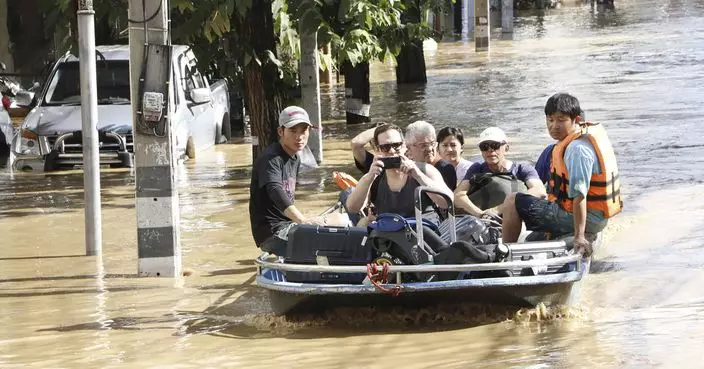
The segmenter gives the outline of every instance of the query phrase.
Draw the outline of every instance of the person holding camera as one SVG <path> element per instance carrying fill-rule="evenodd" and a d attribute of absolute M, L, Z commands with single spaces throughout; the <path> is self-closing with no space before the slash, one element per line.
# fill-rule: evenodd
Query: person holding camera
<path fill-rule="evenodd" d="M 373 161 L 368 173 L 361 178 L 346 200 L 346 209 L 351 212 L 359 212 L 367 207 L 368 203 L 373 203 L 377 214 L 386 213 L 393 213 L 406 217 L 411 217 L 415 216 L 414 203 L 414 190 L 420 186 L 429 186 L 444 192 L 447 196 L 452 196 L 452 191 L 448 188 L 439 172 L 431 165 L 421 162 L 415 162 L 405 156 L 406 150 L 402 132 L 398 126 L 391 124 L 382 124 L 375 129 L 372 141 L 375 153 Z M 428 195 L 429 199 L 422 202 L 428 205 L 428 210 L 432 209 L 431 200 L 441 208 L 447 208 L 447 203 L 442 197 L 435 195 Z M 430 220 L 439 221 L 431 216 Z"/>

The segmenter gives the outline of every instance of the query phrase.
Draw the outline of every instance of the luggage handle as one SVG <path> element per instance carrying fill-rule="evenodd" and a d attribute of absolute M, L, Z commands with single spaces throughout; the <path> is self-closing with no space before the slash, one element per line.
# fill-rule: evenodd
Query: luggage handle
<path fill-rule="evenodd" d="M 319 224 L 316 228 L 316 233 L 320 234 L 321 233 L 332 233 L 349 234 L 350 232 L 350 227 L 347 226 L 343 227 L 321 226 Z M 326 231 L 321 231 L 321 230 L 325 230 Z"/>
<path fill-rule="evenodd" d="M 316 256 L 335 257 L 341 257 L 346 255 L 343 251 L 337 250 L 316 250 Z"/>
<path fill-rule="evenodd" d="M 447 202 L 448 208 L 448 220 L 450 227 L 450 239 L 451 243 L 456 241 L 455 212 L 453 200 L 452 198 L 440 190 L 427 186 L 420 186 L 415 189 L 414 199 L 416 223 L 416 235 L 418 242 L 418 246 L 422 248 L 426 248 L 424 244 L 423 233 L 422 210 L 422 194 L 427 193 L 438 195 L 442 197 Z"/>

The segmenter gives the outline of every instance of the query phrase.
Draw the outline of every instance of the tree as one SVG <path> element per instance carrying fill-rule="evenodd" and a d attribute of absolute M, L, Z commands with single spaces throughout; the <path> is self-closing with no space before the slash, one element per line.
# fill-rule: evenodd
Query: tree
<path fill-rule="evenodd" d="M 69 51 L 77 54 L 76 9 L 76 0 L 24 0 L 22 1 L 10 1 L 8 9 L 9 16 L 8 23 L 17 70 L 23 73 L 39 74 L 45 72 L 48 66 L 57 57 Z M 96 44 L 112 44 L 120 42 L 120 31 L 126 29 L 127 19 L 127 12 L 116 12 L 115 9 L 127 9 L 127 0 L 105 0 L 94 2 L 94 6 L 96 22 Z M 125 36 L 123 43 L 127 41 Z"/>
<path fill-rule="evenodd" d="M 401 2 L 390 0 L 369 1 L 365 0 L 291 0 L 294 15 L 307 31 L 317 31 L 319 44 L 331 43 L 331 53 L 336 61 L 342 66 L 342 72 L 345 76 L 346 102 L 346 118 L 348 125 L 369 121 L 370 99 L 369 62 L 376 59 L 383 60 L 396 57 L 393 51 L 397 42 L 394 38 L 385 35 L 396 34 L 400 26 Z"/>
<path fill-rule="evenodd" d="M 4 63 L 11 72 L 13 69 L 13 60 L 12 55 L 10 51 L 10 36 L 9 31 L 7 26 L 8 14 L 7 0 L 0 0 L 0 62 Z"/>
<path fill-rule="evenodd" d="M 423 48 L 423 41 L 432 35 L 427 19 L 428 12 L 431 11 L 438 13 L 448 9 L 452 9 L 452 4 L 457 0 L 403 0 L 404 10 L 402 14 L 402 26 L 401 30 L 395 37 L 400 40 L 401 48 L 398 53 L 396 71 L 397 83 L 427 83 L 426 67 Z"/>
<path fill-rule="evenodd" d="M 43 15 L 38 6 L 40 0 L 25 0 L 21 1 L 8 1 L 8 25 L 12 46 L 12 51 L 14 58 L 15 72 L 35 74 L 40 72 L 43 68 L 46 53 L 44 51 L 50 44 L 50 40 L 45 36 Z"/>
<path fill-rule="evenodd" d="M 282 2 L 273 0 L 247 0 L 243 1 L 225 0 L 200 0 L 196 2 L 188 0 L 176 0 L 171 3 L 179 10 L 181 23 L 179 33 L 174 33 L 175 38 L 180 38 L 195 46 L 196 55 L 215 56 L 205 62 L 211 75 L 225 76 L 232 83 L 242 86 L 245 99 L 245 105 L 249 113 L 253 135 L 256 139 L 252 155 L 256 158 L 268 144 L 276 140 L 275 132 L 278 125 L 278 115 L 283 107 L 283 100 L 287 89 L 283 71 L 284 66 L 277 56 L 277 40 L 274 13 L 281 11 Z"/>
<path fill-rule="evenodd" d="M 405 7 L 402 17 L 403 28 L 400 33 L 400 38 L 402 41 L 402 46 L 398 54 L 396 70 L 397 83 L 427 83 L 427 78 L 423 47 L 423 40 L 429 36 L 430 31 L 424 17 L 427 13 L 427 5 L 428 1 L 414 0 L 404 0 Z"/>

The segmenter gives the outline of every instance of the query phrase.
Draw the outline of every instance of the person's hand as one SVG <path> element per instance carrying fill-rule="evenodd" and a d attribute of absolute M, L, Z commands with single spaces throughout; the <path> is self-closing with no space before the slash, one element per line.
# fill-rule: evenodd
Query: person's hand
<path fill-rule="evenodd" d="M 501 217 L 495 208 L 490 208 L 483 211 L 482 212 L 480 216 L 482 218 L 496 220 L 501 220 Z"/>
<path fill-rule="evenodd" d="M 494 208 L 484 210 L 480 215 L 480 218 L 489 222 L 489 224 L 494 225 L 501 225 L 502 223 L 502 218 Z"/>
<path fill-rule="evenodd" d="M 370 202 L 367 206 L 362 212 L 365 216 L 367 216 L 375 214 L 375 208 L 374 204 Z"/>
<path fill-rule="evenodd" d="M 320 217 L 312 217 L 314 218 L 309 218 L 302 222 L 302 224 L 306 224 L 322 226 L 326 225 L 325 219 Z"/>
<path fill-rule="evenodd" d="M 419 175 L 420 171 L 415 162 L 407 157 L 403 155 L 400 155 L 401 160 L 401 164 L 399 170 L 404 173 L 406 173 L 414 177 L 416 177 Z"/>
<path fill-rule="evenodd" d="M 374 158 L 368 173 L 374 176 L 375 177 L 379 176 L 383 171 L 384 169 L 384 163 L 380 160 L 381 156 L 374 156 Z"/>
<path fill-rule="evenodd" d="M 581 252 L 585 258 L 591 256 L 593 251 L 592 244 L 583 236 L 575 236 L 573 242 L 573 249 L 575 253 Z"/>

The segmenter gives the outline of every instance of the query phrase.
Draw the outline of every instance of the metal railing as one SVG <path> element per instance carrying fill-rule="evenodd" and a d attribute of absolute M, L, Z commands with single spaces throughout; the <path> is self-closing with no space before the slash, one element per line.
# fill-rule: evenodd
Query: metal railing
<path fill-rule="evenodd" d="M 535 259 L 523 261 L 513 261 L 475 264 L 453 264 L 437 265 L 433 264 L 421 265 L 390 265 L 388 268 L 389 273 L 411 273 L 434 272 L 460 272 L 506 270 L 561 265 L 576 262 L 584 257 L 580 254 L 571 254 L 571 255 L 542 259 Z M 268 261 L 258 257 L 255 261 L 261 268 L 265 268 L 283 271 L 308 272 L 351 273 L 366 273 L 367 269 L 366 265 L 353 266 L 344 265 L 323 265 L 291 264 L 274 261 Z M 577 271 L 580 271 L 580 263 L 577 263 Z M 548 246 L 554 249 L 554 243 Z"/>
<path fill-rule="evenodd" d="M 61 154 L 82 154 L 83 150 L 82 142 L 71 142 L 71 138 L 75 137 L 73 133 L 68 132 L 57 136 L 49 137 L 48 140 L 49 146 Z M 100 141 L 99 147 L 101 152 L 109 151 L 120 152 L 128 151 L 133 153 L 133 143 L 130 141 L 131 135 L 123 136 L 114 132 L 105 132 L 103 135 L 112 139 L 112 141 Z"/>

